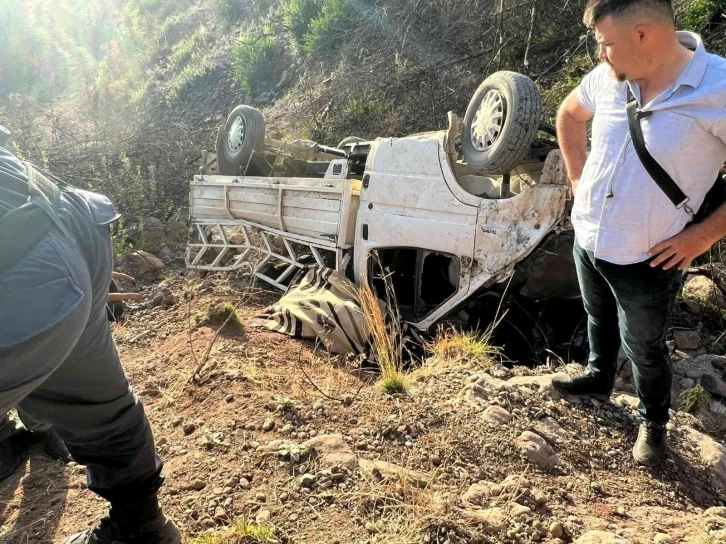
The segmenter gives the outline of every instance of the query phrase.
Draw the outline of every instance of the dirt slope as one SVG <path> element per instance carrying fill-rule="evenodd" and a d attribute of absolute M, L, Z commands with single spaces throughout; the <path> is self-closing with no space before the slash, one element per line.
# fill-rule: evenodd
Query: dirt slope
<path fill-rule="evenodd" d="M 168 476 L 161 500 L 188 539 L 247 519 L 278 528 L 279 541 L 299 543 L 434 542 L 597 542 L 590 531 L 611 532 L 608 542 L 648 543 L 657 542 L 717 542 L 726 524 L 724 501 L 723 466 L 710 466 L 703 453 L 704 435 L 693 430 L 696 418 L 677 413 L 670 431 L 672 448 L 663 466 L 652 471 L 634 466 L 630 452 L 637 430 L 631 396 L 621 393 L 605 404 L 561 398 L 550 388 L 546 369 L 536 372 L 495 368 L 488 371 L 433 362 L 412 374 L 407 395 L 384 396 L 375 385 L 376 375 L 313 350 L 314 346 L 261 330 L 223 331 L 214 343 L 200 383 L 189 382 L 217 329 L 192 322 L 211 302 L 238 301 L 245 286 L 232 278 L 187 279 L 176 276 L 146 291 L 146 300 L 161 305 L 132 312 L 127 321 L 113 326 L 128 377 L 147 408 Z M 0 485 L 1 543 L 52 543 L 104 513 L 104 503 L 85 488 L 84 467 L 61 465 L 34 451 L 24 469 Z M 249 317 L 276 298 L 274 294 L 259 293 L 239 311 Z"/>

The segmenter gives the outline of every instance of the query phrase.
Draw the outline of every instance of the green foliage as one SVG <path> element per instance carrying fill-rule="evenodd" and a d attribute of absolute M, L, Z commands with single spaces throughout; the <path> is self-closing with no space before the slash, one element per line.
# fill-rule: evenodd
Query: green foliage
<path fill-rule="evenodd" d="M 122 218 L 113 226 L 111 236 L 114 254 L 119 257 L 125 257 L 132 253 L 134 250 L 133 244 L 128 240 L 130 240 L 128 231 L 125 225 L 124 219 Z"/>
<path fill-rule="evenodd" d="M 41 30 L 31 24 L 27 11 L 20 9 L 20 3 L 8 0 L 0 0 L 0 72 L 0 96 L 16 92 L 28 94 L 38 94 L 49 87 L 62 87 L 66 82 L 61 60 L 46 39 Z"/>
<path fill-rule="evenodd" d="M 242 16 L 244 12 L 244 0 L 214 0 L 214 6 L 215 18 L 221 22 L 230 25 L 238 21 Z"/>
<path fill-rule="evenodd" d="M 702 410 L 709 406 L 711 402 L 711 395 L 705 390 L 701 384 L 698 384 L 694 387 L 683 391 L 680 395 L 680 410 L 693 414 L 697 414 Z"/>
<path fill-rule="evenodd" d="M 404 374 L 400 372 L 394 372 L 383 376 L 379 384 L 382 391 L 387 394 L 395 394 L 404 393 L 406 390 L 406 382 Z"/>
<path fill-rule="evenodd" d="M 425 345 L 426 351 L 440 362 L 446 365 L 454 365 L 465 364 L 488 370 L 501 358 L 501 349 L 491 343 L 491 339 L 493 332 L 491 328 L 484 332 L 458 330 L 453 327 L 440 327 L 435 339 Z"/>
<path fill-rule="evenodd" d="M 191 62 L 170 82 L 168 90 L 168 96 L 173 99 L 179 99 L 201 79 L 211 72 L 213 67 L 211 60 L 207 57 L 197 57 Z"/>
<path fill-rule="evenodd" d="M 571 91 L 577 87 L 584 76 L 597 65 L 587 54 L 581 54 L 570 58 L 549 84 L 538 83 L 542 97 L 544 116 L 553 119 L 556 115 L 558 108 Z"/>
<path fill-rule="evenodd" d="M 279 59 L 277 43 L 271 29 L 266 27 L 262 29 L 262 34 L 257 36 L 249 34 L 240 39 L 233 51 L 234 70 L 235 78 L 242 90 L 254 96 L 263 90 L 272 88 L 277 82 L 279 77 Z"/>
<path fill-rule="evenodd" d="M 305 38 L 304 49 L 308 54 L 322 53 L 333 50 L 334 47 L 339 39 L 340 32 L 346 29 L 348 10 L 348 0 L 326 0 L 319 15 L 311 21 Z"/>
<path fill-rule="evenodd" d="M 723 19 L 726 14 L 726 0 L 691 0 L 683 5 L 677 16 L 678 26 L 686 30 L 692 30 L 698 32 L 702 31 L 711 24 L 715 18 Z"/>
<path fill-rule="evenodd" d="M 320 54 L 331 51 L 337 43 L 343 31 L 350 27 L 352 21 L 350 0 L 284 0 L 280 10 L 283 18 L 284 25 L 291 35 L 293 49 L 297 52 L 302 52 L 308 54 Z"/>
<path fill-rule="evenodd" d="M 194 57 L 199 54 L 198 49 L 206 43 L 209 37 L 209 31 L 205 25 L 201 25 L 198 29 L 193 32 L 188 38 L 177 45 L 174 49 L 169 61 L 172 69 L 178 68 Z"/>
<path fill-rule="evenodd" d="M 219 327 L 228 325 L 239 330 L 244 330 L 244 325 L 236 311 L 235 306 L 229 303 L 213 303 L 208 306 L 204 315 L 199 317 L 199 323 Z"/>
<path fill-rule="evenodd" d="M 130 4 L 135 7 L 141 10 L 149 12 L 156 10 L 161 6 L 162 0 L 131 0 Z"/>
<path fill-rule="evenodd" d="M 174 206 L 173 199 L 158 182 L 154 169 L 148 166 L 144 166 L 124 153 L 105 156 L 101 156 L 99 163 L 90 167 L 90 171 L 93 181 L 88 183 L 84 188 L 100 193 L 108 197 L 114 204 L 120 213 L 129 221 L 142 218 L 151 215 L 162 217 L 168 217 L 173 212 Z"/>
<path fill-rule="evenodd" d="M 284 25 L 291 34 L 293 48 L 297 51 L 304 51 L 305 47 L 306 39 L 311 22 L 320 14 L 323 4 L 326 0 L 283 0 L 280 11 Z"/>

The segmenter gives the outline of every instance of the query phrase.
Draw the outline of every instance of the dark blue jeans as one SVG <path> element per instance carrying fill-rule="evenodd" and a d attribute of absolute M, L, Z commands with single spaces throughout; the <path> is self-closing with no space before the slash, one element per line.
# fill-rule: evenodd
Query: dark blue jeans
<path fill-rule="evenodd" d="M 576 241 L 574 247 L 574 258 L 584 305 L 588 316 L 588 331 L 590 350 L 587 371 L 612 386 L 615 380 L 617 357 L 621 343 L 632 364 L 634 382 L 640 401 L 639 412 L 644 419 L 660 423 L 668 422 L 671 397 L 672 367 L 665 342 L 668 322 L 682 278 L 681 272 L 676 269 L 666 270 L 650 267 L 648 261 L 629 265 L 617 265 L 595 258 L 593 252 L 583 250 Z"/>

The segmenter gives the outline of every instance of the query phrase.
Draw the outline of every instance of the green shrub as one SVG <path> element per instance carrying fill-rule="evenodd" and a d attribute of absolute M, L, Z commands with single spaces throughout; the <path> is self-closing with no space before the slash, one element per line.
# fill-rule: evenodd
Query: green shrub
<path fill-rule="evenodd" d="M 261 37 L 249 34 L 242 38 L 235 47 L 233 53 L 234 71 L 235 77 L 242 90 L 250 94 L 255 95 L 264 90 L 272 88 L 277 82 L 279 76 L 277 43 L 269 28 L 263 28 Z"/>
<path fill-rule="evenodd" d="M 322 53 L 332 50 L 339 38 L 341 32 L 347 28 L 348 14 L 349 13 L 347 0 L 326 0 L 322 7 L 319 15 L 310 22 L 307 33 L 305 37 L 303 49 L 309 54 Z"/>
<path fill-rule="evenodd" d="M 195 57 L 195 59 L 186 66 L 169 85 L 168 92 L 168 96 L 174 99 L 178 99 L 198 81 L 208 74 L 212 70 L 213 66 L 212 62 L 206 57 Z"/>
<path fill-rule="evenodd" d="M 293 48 L 297 51 L 304 51 L 306 39 L 311 22 L 320 14 L 323 4 L 325 0 L 284 0 L 281 6 L 281 13 L 284 25 L 291 34 Z"/>
<path fill-rule="evenodd" d="M 244 0 L 214 0 L 214 6 L 215 18 L 219 21 L 225 24 L 230 25 L 238 21 L 242 16 L 244 12 Z"/>
<path fill-rule="evenodd" d="M 710 25 L 714 19 L 719 17 L 723 20 L 726 15 L 726 0 L 693 0 L 684 4 L 678 13 L 677 19 L 679 28 L 700 32 Z"/>
<path fill-rule="evenodd" d="M 129 4 L 142 10 L 149 12 L 153 11 L 159 8 L 161 4 L 161 0 L 134 0 L 131 2 Z"/>
<path fill-rule="evenodd" d="M 543 105 L 544 115 L 552 120 L 556 115 L 558 108 L 571 91 L 577 87 L 584 76 L 597 65 L 587 54 L 581 54 L 573 57 L 567 61 L 558 74 L 556 74 L 555 79 L 547 84 L 540 83 L 539 87 L 541 92 Z"/>
<path fill-rule="evenodd" d="M 129 240 L 129 235 L 125 225 L 124 219 L 122 218 L 113 226 L 111 236 L 114 254 L 116 257 L 126 257 L 134 251 L 134 246 Z"/>
<path fill-rule="evenodd" d="M 369 124 L 371 120 L 380 118 L 385 111 L 386 107 L 386 103 L 369 94 L 353 98 L 342 107 L 342 117 L 346 125 L 354 127 Z"/>
<path fill-rule="evenodd" d="M 209 36 L 209 32 L 206 26 L 202 25 L 185 40 L 178 44 L 174 49 L 169 61 L 172 68 L 178 68 L 198 54 L 199 46 L 204 44 L 207 40 Z"/>

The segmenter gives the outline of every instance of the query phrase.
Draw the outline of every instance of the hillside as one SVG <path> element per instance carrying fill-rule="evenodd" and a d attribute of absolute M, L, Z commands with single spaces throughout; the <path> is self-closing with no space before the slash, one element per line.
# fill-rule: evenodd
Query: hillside
<path fill-rule="evenodd" d="M 270 134 L 290 138 L 307 138 L 333 145 L 348 135 L 365 137 L 402 135 L 444 127 L 449 109 L 462 115 L 474 90 L 487 75 L 501 68 L 525 73 L 534 79 L 542 91 L 546 115 L 551 117 L 562 98 L 596 62 L 594 41 L 580 23 L 584 0 L 531 1 L 301 0 L 39 0 L 1 0 L 0 11 L 0 120 L 14 131 L 19 154 L 48 165 L 71 182 L 109 195 L 130 223 L 150 214 L 166 220 L 186 199 L 184 181 L 198 168 L 202 149 L 211 149 L 219 126 L 233 106 L 244 102 L 264 109 Z M 701 32 L 712 50 L 725 52 L 723 0 L 696 0 L 679 2 L 679 26 Z"/>
<path fill-rule="evenodd" d="M 580 23 L 583 0 L 0 0 L 0 123 L 13 129 L 15 153 L 45 166 L 71 183 L 108 195 L 124 215 L 114 234 L 117 269 L 138 277 L 143 302 L 126 306 L 126 315 L 111 326 L 130 382 L 147 410 L 167 478 L 159 498 L 190 544 L 726 544 L 726 258 L 721 244 L 692 271 L 675 310 L 667 344 L 675 364 L 667 460 L 654 470 L 635 465 L 630 453 L 638 430 L 637 399 L 627 358 L 622 359 L 615 392 L 609 402 L 559 395 L 550 384 L 553 374 L 579 368 L 550 350 L 541 364 L 518 365 L 486 332 L 443 327 L 430 331 L 396 388 L 386 386 L 385 371 L 363 357 L 334 356 L 319 345 L 252 326 L 251 320 L 280 298 L 243 269 L 225 275 L 184 269 L 187 226 L 180 211 L 188 202 L 188 180 L 200 169 L 202 151 L 213 149 L 218 129 L 233 106 L 250 103 L 264 112 L 269 135 L 283 139 L 305 138 L 333 145 L 346 136 L 394 136 L 445 128 L 447 110 L 462 114 L 479 83 L 496 70 L 512 70 L 529 75 L 538 85 L 550 121 L 560 101 L 597 62 L 595 42 Z M 85 466 L 52 461 L 34 445 L 24 466 L 0 485 L 0 544 L 51 544 L 87 525 L 105 513 L 106 503 L 86 488 Z M 726 0 L 678 1 L 678 27 L 701 32 L 710 49 L 726 54 Z M 528 319 L 539 329 L 580 316 L 563 305 Z M 141 245 L 155 255 L 138 257 Z"/>

